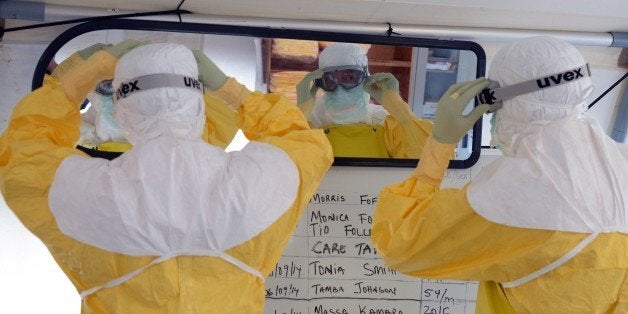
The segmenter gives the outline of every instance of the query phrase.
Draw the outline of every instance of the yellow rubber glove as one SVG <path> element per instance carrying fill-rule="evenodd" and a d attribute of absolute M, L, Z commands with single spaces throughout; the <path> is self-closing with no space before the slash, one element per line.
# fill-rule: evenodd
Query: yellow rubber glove
<path fill-rule="evenodd" d="M 397 79 L 390 73 L 376 73 L 366 78 L 364 82 L 364 90 L 377 100 L 380 105 L 385 105 L 383 100 L 385 91 L 390 91 L 397 94 L 399 93 L 399 83 Z"/>
<path fill-rule="evenodd" d="M 489 86 L 489 81 L 484 78 L 478 78 L 476 80 L 453 85 L 447 90 L 438 103 L 436 115 L 432 137 L 437 141 L 444 144 L 455 144 L 459 142 L 479 118 L 490 109 L 490 105 L 485 104 L 475 107 L 468 115 L 464 116 L 463 112 L 471 100 L 484 89 Z"/>
<path fill-rule="evenodd" d="M 194 50 L 193 53 L 198 65 L 199 75 L 199 79 L 204 86 L 211 91 L 217 90 L 226 82 L 228 78 L 213 61 L 206 56 L 202 51 L 198 50 Z"/>

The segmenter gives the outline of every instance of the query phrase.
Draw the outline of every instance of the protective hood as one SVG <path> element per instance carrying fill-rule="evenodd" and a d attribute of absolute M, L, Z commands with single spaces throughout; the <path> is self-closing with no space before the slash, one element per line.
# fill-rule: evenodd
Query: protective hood
<path fill-rule="evenodd" d="M 126 134 L 129 141 L 134 144 L 140 141 L 152 139 L 161 136 L 192 139 L 200 138 L 205 121 L 204 106 L 202 94 L 193 90 L 177 87 L 163 87 L 136 92 L 116 101 L 114 116 L 120 127 Z M 122 57 L 117 64 L 113 83 L 113 87 L 119 89 L 122 83 L 141 77 L 154 74 L 175 74 L 194 78 L 198 78 L 198 67 L 193 54 L 186 46 L 167 43 L 142 45 Z"/>
<path fill-rule="evenodd" d="M 117 102 L 120 121 L 137 142 L 133 148 L 112 161 L 76 155 L 64 159 L 56 173 L 49 195 L 50 208 L 61 231 L 74 239 L 113 252 L 137 256 L 210 255 L 217 254 L 247 241 L 267 228 L 291 207 L 296 198 L 300 180 L 298 170 L 286 152 L 268 143 L 253 141 L 240 151 L 227 152 L 200 139 L 199 123 L 204 122 L 198 115 L 203 113 L 203 104 L 200 92 L 179 87 L 149 89 L 132 92 Z M 165 72 L 189 76 L 196 74 L 196 66 L 191 64 L 195 57 L 186 47 L 169 44 L 160 44 L 141 47 L 131 51 L 118 67 L 118 75 L 114 84 L 142 76 Z"/>
<path fill-rule="evenodd" d="M 585 110 L 585 100 L 593 90 L 591 78 L 587 77 L 568 84 L 543 89 L 539 91 L 518 96 L 504 101 L 504 106 L 494 114 L 494 124 L 492 132 L 494 142 L 502 151 L 504 155 L 510 155 L 510 147 L 518 134 L 527 129 L 537 129 L 550 122 L 568 118 L 579 118 Z M 577 49 L 569 43 L 550 37 L 533 37 L 516 42 L 506 46 L 499 51 L 492 60 L 489 70 L 489 79 L 498 82 L 500 86 L 508 86 L 581 66 L 587 63 Z"/>
<path fill-rule="evenodd" d="M 613 232 L 628 232 L 628 200 L 625 196 L 628 186 L 628 149 L 610 139 L 595 120 L 584 118 L 585 100 L 592 90 L 591 78 L 584 78 L 571 83 L 520 96 L 504 101 L 504 107 L 498 111 L 493 132 L 501 144 L 504 156 L 484 168 L 473 180 L 468 189 L 468 199 L 472 207 L 478 214 L 491 221 L 515 227 L 588 233 Z M 523 40 L 505 47 L 495 57 L 488 75 L 503 86 L 574 68 L 584 64 L 584 59 L 572 45 L 557 39 L 542 37 L 537 37 Z"/>
<path fill-rule="evenodd" d="M 334 91 L 324 92 L 323 96 L 317 98 L 311 114 L 308 118 L 313 127 L 319 128 L 323 128 L 335 125 L 347 125 L 359 123 L 363 123 L 371 125 L 377 125 L 382 124 L 388 113 L 383 107 L 374 105 L 370 103 L 370 95 L 364 91 L 362 83 L 358 86 L 348 90 L 339 85 Z M 365 68 L 368 66 L 368 61 L 365 51 L 358 44 L 344 43 L 337 43 L 328 47 L 321 52 L 319 59 L 319 69 L 341 66 L 359 66 Z"/>
<path fill-rule="evenodd" d="M 348 43 L 336 43 L 324 49 L 319 56 L 319 69 L 338 66 L 351 65 L 357 65 L 361 67 L 368 67 L 368 59 L 363 48 L 356 44 Z"/>

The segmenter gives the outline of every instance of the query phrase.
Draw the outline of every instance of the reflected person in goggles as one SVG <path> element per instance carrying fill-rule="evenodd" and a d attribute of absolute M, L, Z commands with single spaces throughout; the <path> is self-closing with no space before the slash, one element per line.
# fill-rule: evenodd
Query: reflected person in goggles
<path fill-rule="evenodd" d="M 416 118 L 399 94 L 399 84 L 396 78 L 390 73 L 369 74 L 367 54 L 360 45 L 348 43 L 338 43 L 328 47 L 321 52 L 319 59 L 319 69 L 306 75 L 304 79 L 297 85 L 297 104 L 313 127 L 324 128 L 334 151 L 335 157 L 408 158 L 419 158 L 423 145 L 431 133 L 432 125 L 429 121 Z M 369 102 L 372 96 L 381 106 Z M 323 91 L 322 95 L 316 96 L 319 89 Z"/>
<path fill-rule="evenodd" d="M 352 89 L 358 86 L 366 79 L 368 71 L 367 67 L 353 66 L 341 66 L 337 67 L 326 68 L 321 78 L 315 79 L 315 85 L 328 92 L 334 91 L 339 85 L 343 87 L 347 90 Z"/>

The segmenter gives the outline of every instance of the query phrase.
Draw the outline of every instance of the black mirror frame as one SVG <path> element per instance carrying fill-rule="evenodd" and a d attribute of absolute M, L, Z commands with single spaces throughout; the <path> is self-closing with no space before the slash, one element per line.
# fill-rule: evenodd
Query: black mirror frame
<path fill-rule="evenodd" d="M 476 77 L 485 76 L 486 62 L 485 52 L 478 43 L 467 41 L 445 40 L 411 37 L 381 35 L 367 35 L 347 33 L 340 33 L 285 29 L 192 23 L 125 19 L 110 19 L 90 22 L 77 25 L 67 30 L 54 39 L 41 56 L 35 69 L 32 81 L 32 91 L 42 86 L 45 73 L 48 65 L 60 48 L 72 39 L 82 34 L 94 31 L 114 29 L 156 31 L 242 36 L 266 38 L 280 38 L 310 40 L 410 46 L 416 47 L 455 49 L 473 51 L 477 57 Z M 333 166 L 384 167 L 415 167 L 419 159 L 358 158 L 350 157 L 336 157 Z M 464 169 L 472 167 L 479 159 L 481 151 L 482 118 L 473 127 L 472 151 L 470 157 L 465 160 L 451 160 L 448 169 Z M 110 159 L 117 157 L 118 153 L 103 152 L 80 147 L 84 151 L 95 157 Z"/>

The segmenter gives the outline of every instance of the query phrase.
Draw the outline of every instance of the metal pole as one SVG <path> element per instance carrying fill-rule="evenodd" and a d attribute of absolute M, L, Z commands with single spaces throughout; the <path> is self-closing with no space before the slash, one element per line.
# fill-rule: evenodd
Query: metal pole
<path fill-rule="evenodd" d="M 61 5 L 45 4 L 44 16 L 46 22 L 53 22 L 71 19 L 89 17 L 106 16 L 111 15 L 136 13 L 140 11 L 124 10 L 112 9 L 65 5 Z"/>
<path fill-rule="evenodd" d="M 463 27 L 434 26 L 402 24 L 392 25 L 392 30 L 402 36 L 477 41 L 486 41 L 499 42 L 510 41 L 533 36 L 550 36 L 560 38 L 575 45 L 594 46 L 604 46 L 608 47 L 613 45 L 613 33 L 536 30 L 502 29 Z M 305 30 L 362 34 L 385 35 L 390 27 L 385 23 L 373 23 L 326 21 L 315 21 L 291 19 L 268 18 L 190 14 L 186 14 L 182 16 L 183 22 L 240 26 L 248 26 L 268 28 Z M 129 13 L 133 11 L 114 12 L 103 9 L 76 7 L 46 4 L 46 18 L 53 20 L 58 20 L 63 17 L 92 16 L 97 16 L 121 13 Z M 136 19 L 178 22 L 178 16 L 158 16 L 140 17 Z"/>

